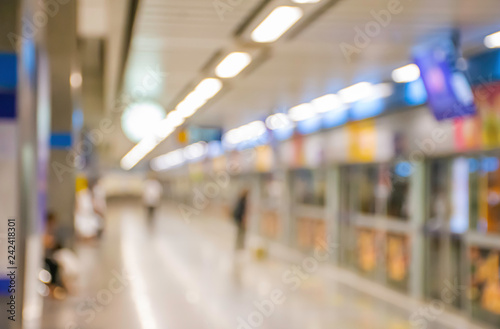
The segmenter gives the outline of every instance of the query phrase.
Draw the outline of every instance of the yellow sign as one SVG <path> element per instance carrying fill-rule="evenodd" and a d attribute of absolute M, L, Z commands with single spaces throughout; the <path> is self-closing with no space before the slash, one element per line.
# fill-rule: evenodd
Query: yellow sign
<path fill-rule="evenodd" d="M 178 134 L 178 141 L 182 144 L 186 144 L 188 141 L 188 131 L 186 129 L 182 129 Z"/>
<path fill-rule="evenodd" d="M 268 145 L 263 145 L 265 146 L 260 146 L 256 148 L 257 155 L 255 164 L 256 166 L 256 170 L 259 172 L 268 172 L 272 169 L 273 163 L 273 152 L 272 148 Z"/>
<path fill-rule="evenodd" d="M 349 160 L 354 161 L 367 162 L 374 161 L 376 153 L 377 137 L 375 125 L 373 120 L 364 120 L 366 121 L 352 123 L 347 125 L 349 142 Z"/>

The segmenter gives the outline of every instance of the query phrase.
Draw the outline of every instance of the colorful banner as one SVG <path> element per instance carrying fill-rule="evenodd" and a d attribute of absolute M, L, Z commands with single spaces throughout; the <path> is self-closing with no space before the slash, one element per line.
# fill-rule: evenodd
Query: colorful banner
<path fill-rule="evenodd" d="M 487 83 L 482 84 L 474 88 L 475 101 L 478 109 L 478 115 L 473 117 L 457 119 L 454 121 L 455 133 L 455 145 L 458 151 L 474 150 L 479 149 L 488 149 L 500 147 L 500 82 Z"/>

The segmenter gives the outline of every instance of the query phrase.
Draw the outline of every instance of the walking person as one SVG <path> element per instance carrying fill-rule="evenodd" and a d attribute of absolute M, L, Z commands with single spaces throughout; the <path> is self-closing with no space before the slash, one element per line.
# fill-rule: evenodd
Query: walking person
<path fill-rule="evenodd" d="M 145 181 L 144 185 L 143 194 L 143 203 L 146 209 L 147 214 L 146 219 L 147 217 L 147 224 L 151 230 L 154 226 L 154 221 L 156 210 L 160 204 L 162 191 L 162 187 L 160 183 L 152 177 Z"/>
<path fill-rule="evenodd" d="M 238 276 L 239 268 L 239 262 L 242 260 L 238 260 L 238 257 L 241 257 L 241 251 L 245 249 L 245 240 L 247 220 L 247 201 L 249 192 L 248 189 L 243 189 L 239 196 L 233 212 L 233 219 L 236 226 L 236 239 L 234 259 L 235 272 Z"/>

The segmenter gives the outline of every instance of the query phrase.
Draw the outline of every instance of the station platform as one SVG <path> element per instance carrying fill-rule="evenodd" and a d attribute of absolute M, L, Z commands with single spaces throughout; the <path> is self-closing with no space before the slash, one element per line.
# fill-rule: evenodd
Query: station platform
<path fill-rule="evenodd" d="M 260 328 L 270 329 L 285 328 L 310 329 L 332 328 L 353 329 L 396 329 L 419 328 L 445 328 L 446 313 L 440 314 L 431 320 L 421 315 L 413 316 L 424 306 L 399 307 L 343 282 L 327 274 L 332 270 L 325 265 L 305 275 L 284 279 L 286 273 L 298 265 L 271 257 L 259 261 L 246 250 L 241 255 L 234 252 L 235 230 L 231 222 L 211 215 L 194 219 L 188 223 L 181 219 L 176 208 L 170 205 L 160 208 L 153 230 L 147 225 L 144 210 L 139 203 L 115 201 L 109 205 L 106 230 L 100 242 L 77 245 L 77 253 L 81 263 L 81 275 L 78 291 L 63 301 L 47 299 L 44 304 L 43 329 L 58 329 L 77 328 L 88 329 L 111 328 L 133 329 L 196 328 L 232 328 L 237 329 Z M 462 322 L 460 328 L 474 328 Z M 454 324 L 448 327 L 459 328 Z"/>

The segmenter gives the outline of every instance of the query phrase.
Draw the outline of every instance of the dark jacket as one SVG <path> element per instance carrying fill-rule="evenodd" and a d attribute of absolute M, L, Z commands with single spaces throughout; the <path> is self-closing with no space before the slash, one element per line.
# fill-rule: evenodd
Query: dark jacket
<path fill-rule="evenodd" d="M 239 198 L 235 208 L 234 209 L 233 213 L 233 217 L 236 223 L 236 224 L 241 226 L 243 223 L 244 218 L 246 210 L 247 196 L 245 195 L 240 197 Z"/>

